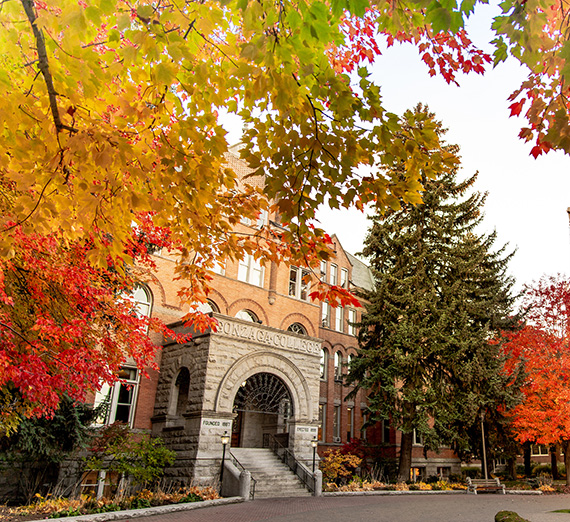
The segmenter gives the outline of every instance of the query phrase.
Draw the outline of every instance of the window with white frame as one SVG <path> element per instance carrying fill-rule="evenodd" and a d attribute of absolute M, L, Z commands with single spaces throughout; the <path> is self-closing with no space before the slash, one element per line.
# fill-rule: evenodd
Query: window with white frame
<path fill-rule="evenodd" d="M 343 332 L 344 320 L 344 308 L 340 306 L 336 308 L 335 313 L 335 330 L 341 332 Z"/>
<path fill-rule="evenodd" d="M 298 299 L 304 300 L 308 300 L 309 286 L 309 270 L 293 266 L 290 268 L 289 287 L 289 295 Z"/>
<path fill-rule="evenodd" d="M 323 302 L 321 306 L 321 319 L 322 327 L 329 328 L 330 326 L 330 310 L 331 308 L 329 303 L 327 303 Z"/>
<path fill-rule="evenodd" d="M 347 410 L 347 442 L 350 442 L 354 437 L 354 408 L 350 406 Z"/>
<path fill-rule="evenodd" d="M 341 271 L 341 275 L 340 286 L 343 288 L 347 289 L 348 287 L 348 269 L 344 268 L 342 268 Z"/>
<path fill-rule="evenodd" d="M 337 404 L 334 408 L 333 419 L 333 442 L 341 442 L 340 432 L 341 426 L 341 406 Z"/>
<path fill-rule="evenodd" d="M 352 362 L 354 357 L 353 354 L 349 354 L 347 357 L 347 368 L 350 373 L 350 371 Z"/>
<path fill-rule="evenodd" d="M 337 351 L 334 356 L 334 372 L 335 380 L 342 380 L 342 353 L 339 351 Z"/>
<path fill-rule="evenodd" d="M 243 309 L 239 311 L 238 311 L 236 315 L 234 316 L 237 318 L 245 321 L 257 323 L 261 323 L 261 322 L 258 317 L 253 311 L 247 309 Z"/>
<path fill-rule="evenodd" d="M 246 254 L 244 258 L 239 262 L 238 271 L 238 280 L 258 286 L 263 287 L 263 268 L 258 260 L 255 260 L 252 254 Z"/>
<path fill-rule="evenodd" d="M 549 449 L 547 445 L 541 444 L 533 444 L 531 447 L 531 456 L 548 456 L 549 454 Z"/>
<path fill-rule="evenodd" d="M 138 285 L 134 290 L 132 294 L 132 300 L 133 298 L 136 314 L 140 317 L 150 317 L 152 305 L 152 295 L 150 291 L 146 286 Z"/>
<path fill-rule="evenodd" d="M 327 376 L 328 360 L 328 352 L 325 348 L 321 350 L 320 363 L 320 378 L 324 380 L 326 380 Z"/>
<path fill-rule="evenodd" d="M 338 268 L 336 264 L 331 264 L 330 267 L 330 276 L 329 281 L 331 285 L 337 285 L 338 279 Z"/>
<path fill-rule="evenodd" d="M 415 429 L 414 428 L 413 435 L 413 444 L 416 445 L 423 445 L 423 437 L 421 433 L 420 433 Z"/>
<path fill-rule="evenodd" d="M 98 424 L 111 424 L 115 422 L 121 422 L 132 426 L 138 389 L 139 377 L 137 369 L 128 367 L 122 367 L 118 375 L 119 379 L 114 385 L 110 386 L 105 382 L 95 396 L 94 406 L 97 406 L 104 402 L 107 402 L 107 409 L 105 417 L 97 421 Z"/>
<path fill-rule="evenodd" d="M 323 442 L 325 441 L 326 423 L 326 404 L 319 404 L 319 419 L 318 436 L 318 440 Z"/>
<path fill-rule="evenodd" d="M 221 275 L 225 275 L 225 268 L 226 264 L 225 261 L 223 262 L 216 262 L 212 270 L 215 273 Z"/>
<path fill-rule="evenodd" d="M 357 330 L 355 324 L 357 320 L 357 315 L 356 310 L 352 309 L 348 309 L 348 334 L 354 336 L 358 335 L 357 334 Z"/>
<path fill-rule="evenodd" d="M 323 260 L 320 263 L 320 280 L 324 282 L 326 282 L 327 264 L 327 262 Z"/>

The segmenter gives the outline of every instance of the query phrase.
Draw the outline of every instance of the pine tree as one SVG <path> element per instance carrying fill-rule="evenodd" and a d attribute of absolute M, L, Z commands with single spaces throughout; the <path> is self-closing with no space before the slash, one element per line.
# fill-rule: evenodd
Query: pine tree
<path fill-rule="evenodd" d="M 433 179 L 424 179 L 423 203 L 415 206 L 402 204 L 401 208 L 373 217 L 373 224 L 366 239 L 363 253 L 368 259 L 376 281 L 376 288 L 365 296 L 369 303 L 360 325 L 359 356 L 352 361 L 348 381 L 369 392 L 370 421 L 386 420 L 402 432 L 398 479 L 409 479 L 414 429 L 421 436 L 426 449 L 436 449 L 442 445 L 450 445 L 460 451 L 472 446 L 469 436 L 481 413 L 497 413 L 499 404 L 517 401 L 517 385 L 503 374 L 500 352 L 501 332 L 514 329 L 519 319 L 512 314 L 512 279 L 505 273 L 511 254 L 506 254 L 505 247 L 494 250 L 496 234 L 478 235 L 476 229 L 482 218 L 481 212 L 486 195 L 474 192 L 469 195 L 477 176 L 459 182 L 455 171 Z"/>

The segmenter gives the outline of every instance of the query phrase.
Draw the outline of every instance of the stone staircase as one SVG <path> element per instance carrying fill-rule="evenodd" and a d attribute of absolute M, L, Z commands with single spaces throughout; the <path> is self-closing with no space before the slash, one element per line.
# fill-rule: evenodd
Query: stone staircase
<path fill-rule="evenodd" d="M 252 478 L 256 480 L 255 493 L 255 499 L 279 497 L 303 497 L 312 495 L 299 479 L 270 449 L 262 448 L 231 448 L 231 452 L 243 467 L 251 473 Z"/>

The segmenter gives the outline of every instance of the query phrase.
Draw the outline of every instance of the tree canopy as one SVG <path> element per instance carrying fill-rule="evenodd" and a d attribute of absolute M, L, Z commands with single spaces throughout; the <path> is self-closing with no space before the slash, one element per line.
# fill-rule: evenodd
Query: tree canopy
<path fill-rule="evenodd" d="M 149 220 L 167 233 L 180 254 L 179 276 L 187 280 L 189 303 L 206 300 L 210 271 L 221 257 L 239 258 L 251 252 L 256 258 L 314 265 L 328 253 L 328 236 L 313 224 L 316 208 L 324 202 L 334 208 L 374 204 L 380 210 L 420 201 L 421 182 L 456 166 L 455 154 L 441 145 L 435 123 L 424 113 L 391 114 L 383 107 L 379 87 L 370 80 L 365 66 L 379 53 L 379 39 L 415 43 L 431 74 L 440 73 L 451 83 L 457 71 L 481 73 L 492 58 L 474 48 L 462 27 L 478 2 L 369 2 L 365 0 L 299 1 L 234 0 L 194 2 L 103 0 L 88 3 L 74 0 L 5 0 L 0 3 L 0 112 L 5 119 L 0 137 L 0 261 L 3 311 L 0 341 L 27 357 L 35 342 L 15 319 L 19 314 L 8 282 L 25 273 L 20 266 L 30 243 L 56 243 L 57 256 L 79 250 L 88 270 L 110 270 L 119 278 L 134 259 L 128 246 L 135 229 Z M 502 3 L 503 14 L 495 19 L 495 63 L 511 54 L 529 67 L 529 79 L 513 97 L 512 114 L 519 114 L 527 106 L 529 125 L 520 135 L 535 142 L 535 156 L 552 148 L 570 149 L 566 98 L 566 3 L 515 0 Z M 246 126 L 242 156 L 254 173 L 266 177 L 263 189 L 243 184 L 223 160 L 229 146 L 222 123 L 224 113 L 239 115 Z M 240 237 L 232 231 L 242 217 L 253 218 L 270 204 L 286 226 L 277 233 L 268 226 L 252 236 Z M 13 350 L 0 352 L 1 386 L 26 391 L 26 379 L 14 382 L 14 370 L 20 360 Z M 77 352 L 65 362 L 72 374 L 89 368 L 92 376 L 100 366 Z M 47 340 L 32 354 L 46 366 L 61 356 Z M 349 297 L 324 289 L 314 295 L 338 301 Z M 26 326 L 43 332 L 42 317 L 32 315 Z M 46 404 L 38 395 L 28 411 L 41 411 Z M 34 307 L 22 302 L 28 291 L 18 294 L 23 308 L 34 313 Z M 111 356 L 109 373 L 121 359 Z M 135 343 L 125 342 L 125 355 Z"/>
<path fill-rule="evenodd" d="M 560 444 L 564 453 L 567 478 L 566 483 L 570 485 L 570 395 L 568 381 L 570 374 L 570 355 L 568 351 L 570 328 L 570 283 L 564 276 L 545 276 L 525 289 L 524 302 L 528 309 L 527 323 L 523 329 L 514 334 L 505 348 L 511 359 L 505 371 L 510 372 L 513 364 L 524 362 L 527 374 L 522 387 L 524 399 L 521 403 L 509 411 L 516 437 L 522 443 L 526 442 L 551 445 Z"/>
<path fill-rule="evenodd" d="M 358 356 L 352 361 L 348 380 L 367 390 L 371 420 L 384 420 L 402 432 L 399 471 L 399 480 L 408 480 L 414 430 L 428 450 L 447 445 L 464 451 L 470 446 L 469 429 L 487 409 L 496 410 L 498 405 L 515 401 L 516 391 L 511 380 L 504 378 L 499 354 L 500 332 L 514 328 L 518 322 L 511 315 L 514 298 L 511 292 L 513 281 L 505 275 L 509 256 L 494 246 L 495 235 L 477 235 L 476 228 L 480 221 L 485 195 L 470 192 L 476 176 L 463 181 L 457 180 L 455 172 L 448 172 L 435 179 L 423 179 L 422 203 L 415 205 L 403 204 L 401 209 L 374 216 L 372 226 L 366 238 L 363 254 L 368 258 L 377 286 L 365 296 L 369 302 L 360 324 Z"/>

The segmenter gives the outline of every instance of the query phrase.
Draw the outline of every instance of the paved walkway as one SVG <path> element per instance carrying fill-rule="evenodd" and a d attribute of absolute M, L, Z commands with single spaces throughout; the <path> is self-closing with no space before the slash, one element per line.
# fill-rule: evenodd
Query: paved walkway
<path fill-rule="evenodd" d="M 242 503 L 146 517 L 139 522 L 250 522 L 261 521 L 284 522 L 475 522 L 493 522 L 495 514 L 502 509 L 515 511 L 532 522 L 570 522 L 570 513 L 550 513 L 556 509 L 570 509 L 570 495 L 546 495 L 540 496 L 488 494 L 466 495 L 394 496 L 364 496 L 305 498 L 282 498 L 258 500 Z"/>

